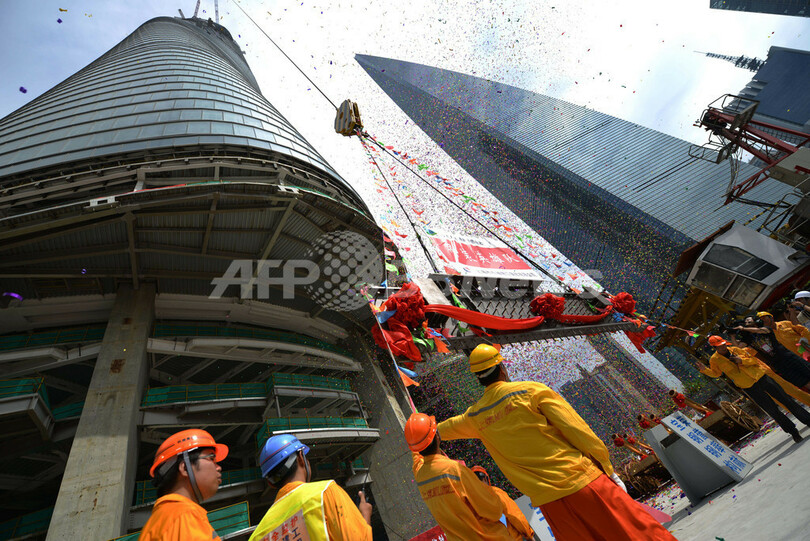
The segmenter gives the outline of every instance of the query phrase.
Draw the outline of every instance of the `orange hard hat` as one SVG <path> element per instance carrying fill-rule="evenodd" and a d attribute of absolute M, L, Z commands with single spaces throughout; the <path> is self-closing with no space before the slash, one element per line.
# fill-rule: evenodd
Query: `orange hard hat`
<path fill-rule="evenodd" d="M 472 471 L 478 476 L 480 480 L 485 481 L 491 486 L 491 482 L 490 478 L 486 469 L 479 465 L 477 465 L 472 467 Z M 480 479 L 482 474 L 486 479 Z"/>
<path fill-rule="evenodd" d="M 151 477 L 154 477 L 156 469 L 162 464 L 174 457 L 193 450 L 201 448 L 213 448 L 215 451 L 215 462 L 219 462 L 223 460 L 227 457 L 229 450 L 227 446 L 223 444 L 217 444 L 214 439 L 207 431 L 199 429 L 190 429 L 175 433 L 164 441 L 157 450 L 153 464 L 149 472 Z"/>
<path fill-rule="evenodd" d="M 716 335 L 714 335 L 709 337 L 708 341 L 711 346 L 714 346 L 731 345 L 731 344 L 720 336 Z"/>
<path fill-rule="evenodd" d="M 433 442 L 437 429 L 437 424 L 434 416 L 429 416 L 423 413 L 412 413 L 406 423 L 404 431 L 406 441 L 410 449 L 415 452 L 419 452 L 427 448 Z"/>

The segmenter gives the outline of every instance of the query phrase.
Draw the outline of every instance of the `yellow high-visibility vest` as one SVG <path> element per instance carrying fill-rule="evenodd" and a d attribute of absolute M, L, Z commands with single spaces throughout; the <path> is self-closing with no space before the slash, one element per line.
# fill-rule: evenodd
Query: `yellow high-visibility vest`
<path fill-rule="evenodd" d="M 271 541 L 275 539 L 288 539 L 298 541 L 328 541 L 329 539 L 323 507 L 323 494 L 333 480 L 302 484 L 274 503 L 257 526 L 249 541 Z M 275 538 L 274 533 L 278 534 Z"/>

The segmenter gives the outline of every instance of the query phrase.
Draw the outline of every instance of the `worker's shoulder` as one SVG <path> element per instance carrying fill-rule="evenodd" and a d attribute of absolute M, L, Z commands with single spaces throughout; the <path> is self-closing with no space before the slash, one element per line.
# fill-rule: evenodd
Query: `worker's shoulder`
<path fill-rule="evenodd" d="M 439 476 L 446 474 L 450 474 L 454 477 L 458 477 L 463 466 L 457 461 L 441 454 L 435 454 L 427 456 L 416 474 L 416 478 L 417 482 L 432 480 Z"/>
<path fill-rule="evenodd" d="M 188 498 L 178 494 L 170 493 L 157 499 L 153 507 L 153 514 L 159 513 L 162 514 L 169 514 L 181 512 L 193 512 L 198 510 L 206 511 L 202 507 Z"/>
<path fill-rule="evenodd" d="M 538 382 L 530 381 L 516 381 L 512 382 L 499 382 L 487 388 L 487 392 L 491 391 L 494 394 L 501 395 L 521 393 L 519 391 L 545 391 L 551 389 L 546 385 Z"/>

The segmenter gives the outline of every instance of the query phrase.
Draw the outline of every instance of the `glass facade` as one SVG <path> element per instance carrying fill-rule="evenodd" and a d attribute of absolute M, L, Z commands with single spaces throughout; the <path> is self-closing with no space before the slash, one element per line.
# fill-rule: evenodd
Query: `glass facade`
<path fill-rule="evenodd" d="M 792 49 L 774 46 L 769 49 L 767 60 L 750 82 L 739 94 L 743 97 L 759 101 L 754 119 L 774 124 L 789 129 L 810 133 L 810 59 L 810 51 Z"/>
<path fill-rule="evenodd" d="M 199 20 L 159 17 L 146 22 L 128 37 L 93 63 L 31 102 L 0 121 L 0 186 L 4 177 L 23 174 L 51 166 L 124 154 L 146 154 L 168 149 L 179 151 L 187 147 L 232 145 L 275 152 L 313 166 L 346 184 L 324 159 L 303 137 L 262 95 L 241 51 L 224 27 Z"/>
<path fill-rule="evenodd" d="M 810 1 L 806 0 L 709 0 L 709 7 L 713 9 L 720 9 L 771 14 L 810 17 Z"/>
<path fill-rule="evenodd" d="M 704 238 L 731 220 L 743 223 L 755 217 L 760 209 L 736 203 L 722 207 L 723 194 L 729 182 L 729 168 L 689 157 L 687 142 L 596 111 L 522 89 L 468 75 L 412 63 L 357 54 L 356 59 L 388 95 L 439 145 L 497 198 L 580 267 L 599 270 L 605 277 L 599 280 L 609 291 L 630 291 L 647 310 L 683 249 Z M 790 188 L 775 181 L 762 184 L 750 193 L 751 200 L 776 201 Z M 738 178 L 746 178 L 756 169 L 741 163 Z"/>

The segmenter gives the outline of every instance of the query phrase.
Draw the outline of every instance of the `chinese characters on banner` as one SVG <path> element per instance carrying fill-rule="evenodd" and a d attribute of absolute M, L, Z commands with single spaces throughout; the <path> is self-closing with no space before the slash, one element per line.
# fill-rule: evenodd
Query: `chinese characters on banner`
<path fill-rule="evenodd" d="M 435 235 L 424 234 L 425 238 L 429 239 L 435 254 L 438 258 L 439 268 L 455 271 L 454 274 L 530 280 L 541 280 L 542 276 L 505 244 L 499 240 L 482 237 L 472 237 L 443 232 L 435 232 Z"/>
<path fill-rule="evenodd" d="M 298 512 L 287 519 L 280 525 L 263 537 L 261 541 L 310 541 L 310 537 L 304 523 L 303 510 L 299 510 Z"/>
<path fill-rule="evenodd" d="M 742 480 L 752 468 L 752 464 L 743 459 L 733 451 L 718 441 L 700 426 L 680 412 L 676 412 L 662 420 L 664 424 L 670 428 L 719 467 L 726 471 L 738 480 Z"/>

